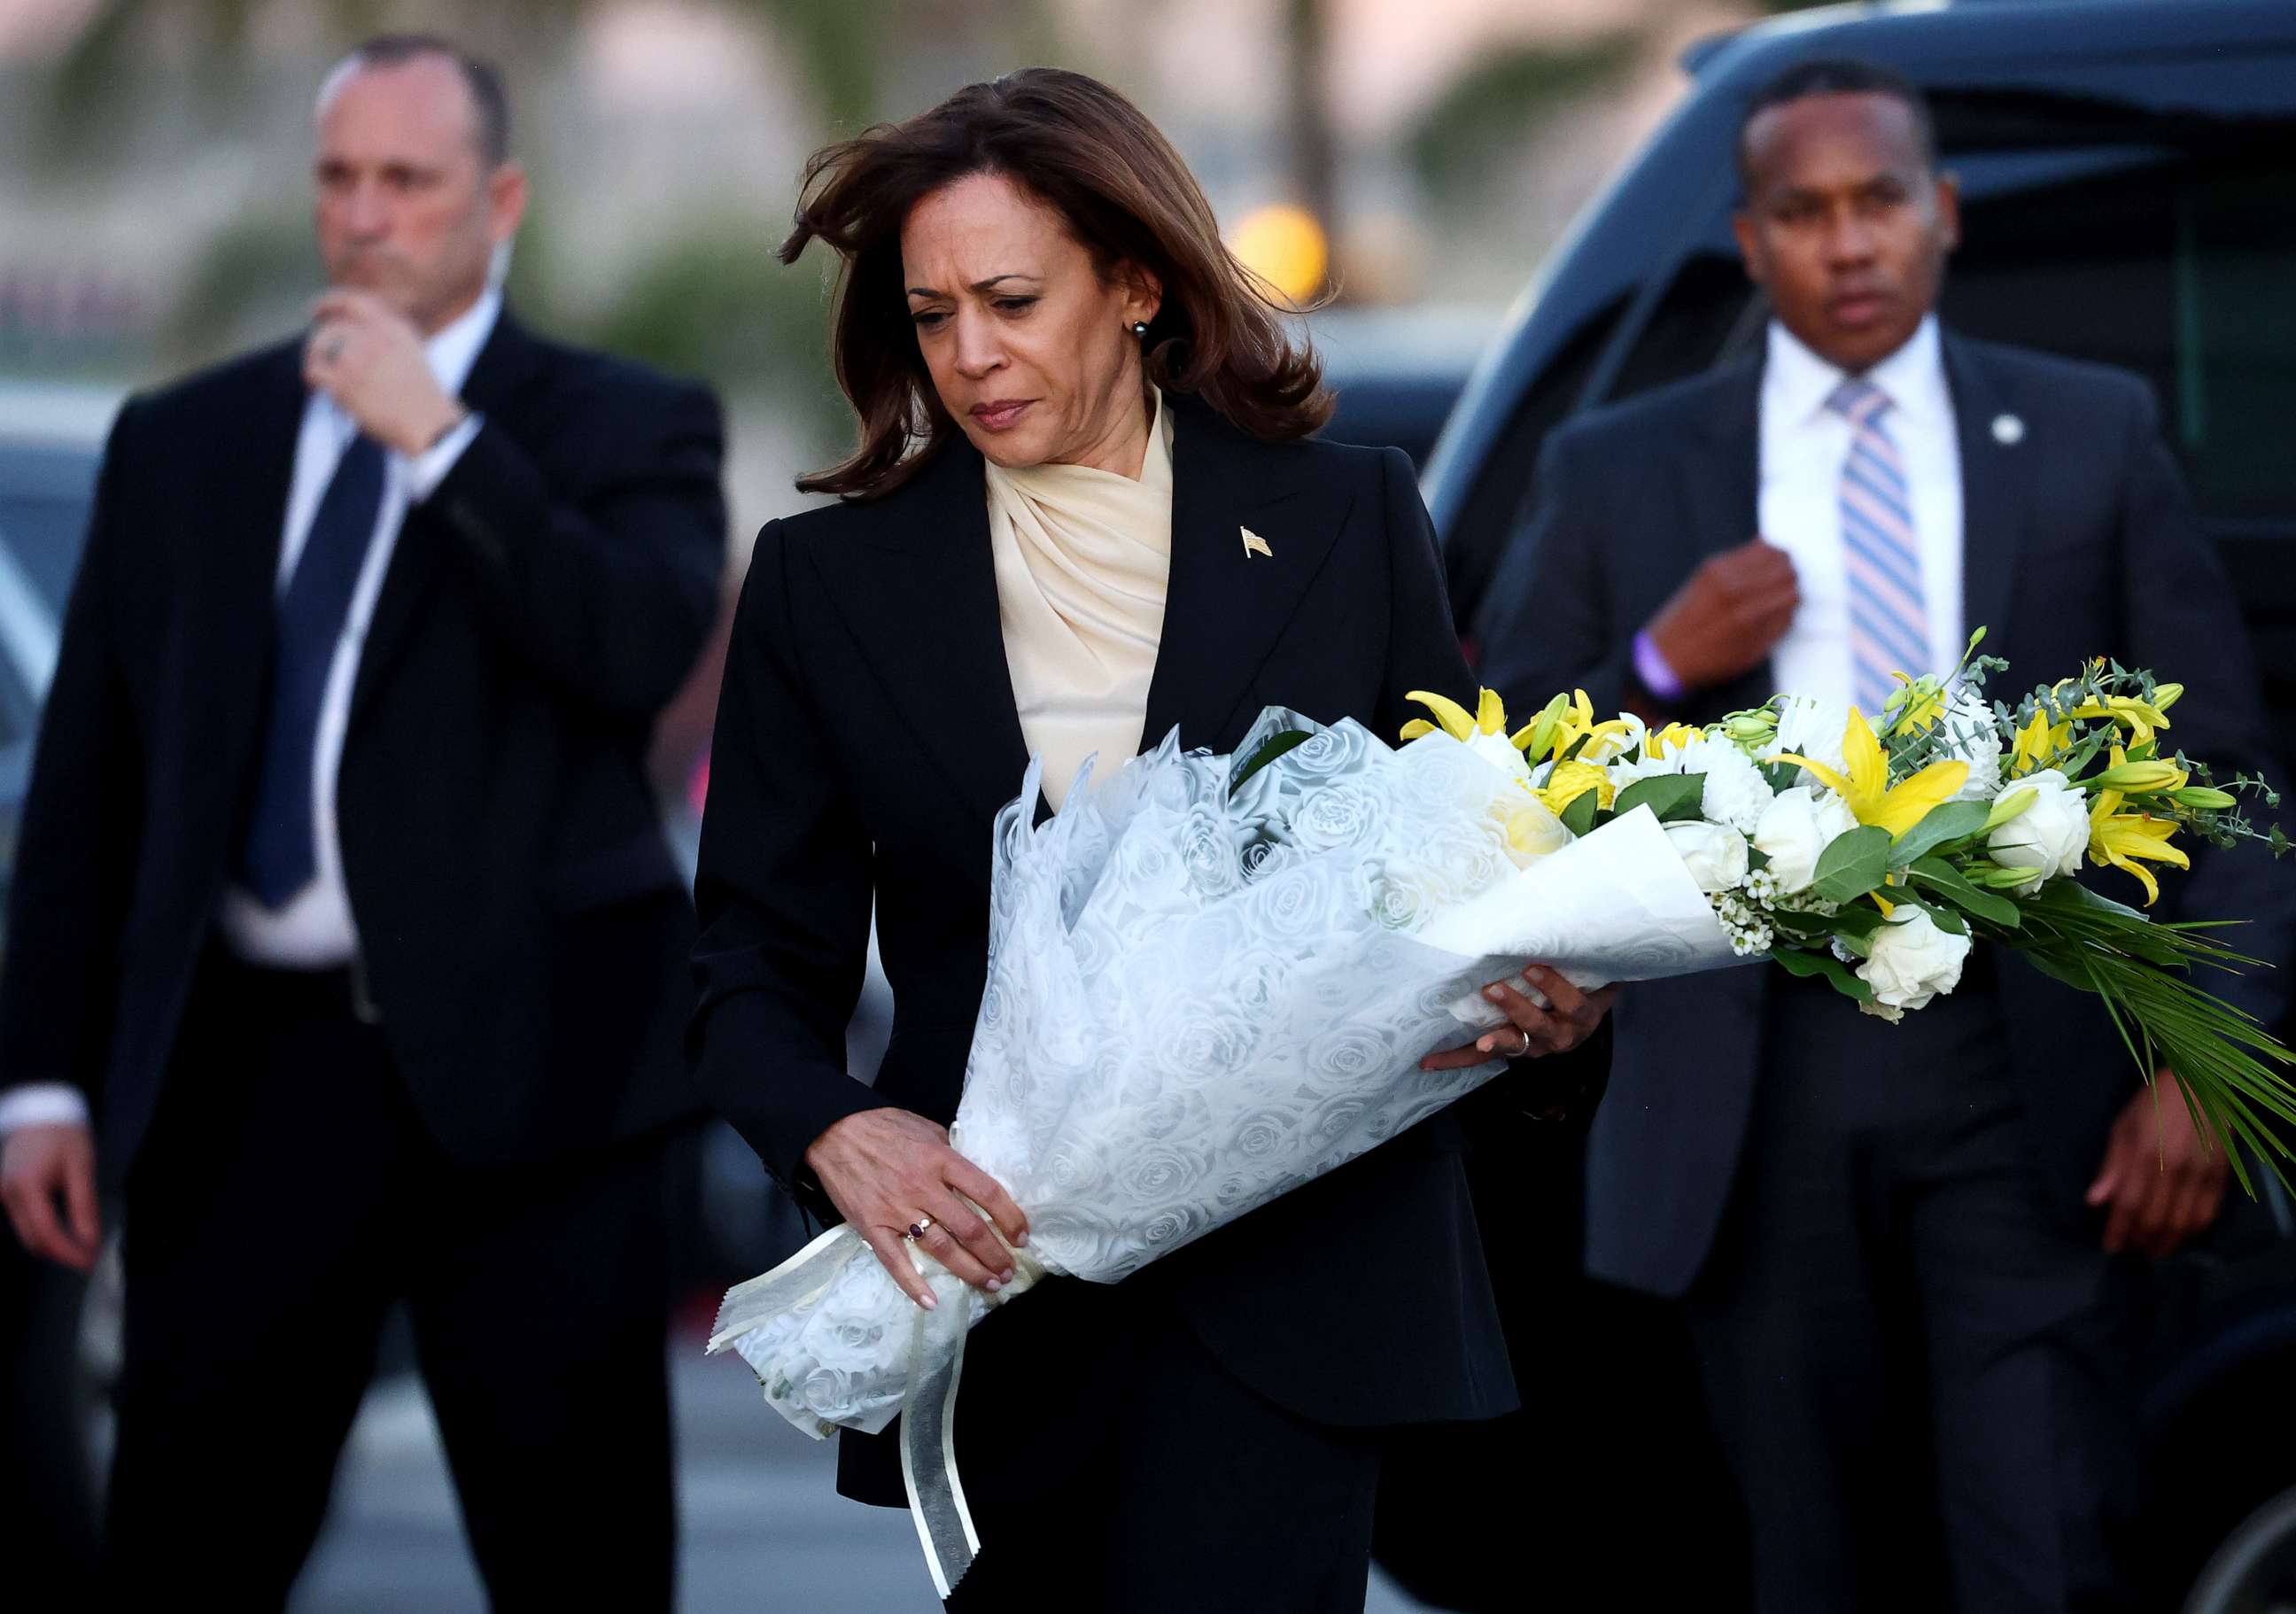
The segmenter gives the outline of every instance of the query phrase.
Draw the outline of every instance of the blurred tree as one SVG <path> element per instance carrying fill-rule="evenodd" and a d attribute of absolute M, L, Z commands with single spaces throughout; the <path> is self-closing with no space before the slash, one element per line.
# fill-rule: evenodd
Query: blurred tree
<path fill-rule="evenodd" d="M 510 291 L 521 306 L 554 328 L 729 384 L 758 381 L 811 414 L 829 383 L 817 273 L 782 271 L 770 256 L 776 239 L 755 221 L 704 217 L 644 258 L 604 308 L 575 308 L 552 274 L 554 218 L 567 205 L 545 171 L 536 173 L 537 194 L 514 258 Z M 120 145 L 160 92 L 173 96 L 168 116 L 192 119 L 195 133 L 242 133 L 250 56 L 281 0 L 102 0 L 50 80 L 46 155 L 57 164 L 135 161 Z M 880 114 L 890 39 L 962 39 L 1013 59 L 1057 60 L 1061 53 L 1046 0 L 719 0 L 728 13 L 751 18 L 767 40 L 798 58 L 796 73 L 822 133 L 851 134 Z M 290 316 L 302 288 L 316 288 L 308 217 L 299 195 L 291 205 L 237 218 L 199 253 L 160 338 L 168 357 L 186 363 L 214 356 Z M 300 20 L 317 19 L 322 40 L 339 49 L 382 29 L 437 28 L 504 66 L 515 107 L 541 107 L 562 78 L 582 22 L 612 0 L 500 0 L 485 7 L 392 4 L 384 0 L 319 0 Z M 164 74 L 150 66 L 155 52 L 169 61 Z"/>
<path fill-rule="evenodd" d="M 238 64 L 274 0 L 102 0 L 67 53 L 56 77 L 53 123 L 67 151 L 127 109 L 117 90 L 134 80 L 123 70 L 139 42 L 158 33 L 187 50 L 194 75 L 216 75 Z M 799 78 L 832 130 L 858 127 L 877 114 L 885 42 L 919 15 L 979 9 L 922 0 L 720 0 L 728 12 L 756 17 L 803 63 Z M 384 29 L 433 27 L 502 61 L 512 78 L 524 81 L 556 64 L 578 22 L 611 0 L 495 0 L 485 7 L 439 4 L 414 12 L 383 0 L 319 0 L 314 10 L 326 34 L 346 45 Z M 1042 5 L 1031 3 L 1018 21 L 1042 25 Z"/>
<path fill-rule="evenodd" d="M 1289 142 L 1294 199 L 1317 222 L 1326 241 L 1344 240 L 1337 181 L 1336 143 L 1325 94 L 1324 0 L 1286 0 Z M 1300 300 L 1308 300 L 1322 289 L 1320 283 L 1300 295 Z"/>
<path fill-rule="evenodd" d="M 579 332 L 582 338 L 611 351 L 636 355 L 732 390 L 746 387 L 764 393 L 805 425 L 810 449 L 823 457 L 846 446 L 851 419 L 833 376 L 827 343 L 828 260 L 816 257 L 786 268 L 774 257 L 779 233 L 752 214 L 732 212 L 699 219 L 652 253 L 630 274 L 611 307 Z"/>
<path fill-rule="evenodd" d="M 1619 31 L 1570 45 L 1523 47 L 1497 55 L 1464 73 L 1425 114 L 1406 143 L 1410 160 L 1429 193 L 1439 204 L 1455 206 L 1484 193 L 1483 181 L 1494 165 L 1519 160 L 1527 133 L 1571 100 L 1616 82 L 1632 67 L 1642 43 L 1635 34 Z"/>

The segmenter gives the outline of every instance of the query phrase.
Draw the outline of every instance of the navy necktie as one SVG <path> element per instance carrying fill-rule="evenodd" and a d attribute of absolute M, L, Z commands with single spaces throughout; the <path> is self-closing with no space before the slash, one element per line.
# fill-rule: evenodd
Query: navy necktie
<path fill-rule="evenodd" d="M 258 777 L 235 872 L 242 884 L 267 907 L 279 908 L 308 884 L 316 872 L 313 789 L 317 728 L 330 671 L 376 526 L 384 481 L 384 455 L 380 445 L 362 435 L 348 443 L 318 506 L 291 578 L 277 604 L 268 715 Z"/>

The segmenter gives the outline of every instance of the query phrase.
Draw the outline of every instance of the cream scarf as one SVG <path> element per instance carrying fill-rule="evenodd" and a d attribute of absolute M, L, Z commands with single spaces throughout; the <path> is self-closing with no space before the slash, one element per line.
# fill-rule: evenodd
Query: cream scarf
<path fill-rule="evenodd" d="M 989 525 L 1004 643 L 1024 740 L 1030 753 L 1044 758 L 1044 794 L 1058 808 L 1085 758 L 1097 753 L 1096 778 L 1104 779 L 1141 749 L 1148 692 L 1161 636 L 1170 561 L 1172 505 L 1171 424 L 1160 391 L 1152 388 L 1154 412 L 1139 479 L 1081 465 L 1051 464 L 1010 470 L 988 463 L 986 471 Z"/>

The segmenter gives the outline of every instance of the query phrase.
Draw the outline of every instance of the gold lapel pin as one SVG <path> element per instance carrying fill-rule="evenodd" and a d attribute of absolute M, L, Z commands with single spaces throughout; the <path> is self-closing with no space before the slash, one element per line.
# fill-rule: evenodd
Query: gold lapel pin
<path fill-rule="evenodd" d="M 1266 540 L 1247 528 L 1240 528 L 1242 545 L 1247 559 L 1254 553 L 1273 559 L 1272 550 Z"/>

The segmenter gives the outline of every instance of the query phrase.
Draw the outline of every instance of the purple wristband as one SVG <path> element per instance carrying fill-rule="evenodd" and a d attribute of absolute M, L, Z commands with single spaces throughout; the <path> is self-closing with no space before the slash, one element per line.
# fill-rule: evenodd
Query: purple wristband
<path fill-rule="evenodd" d="M 1647 631 L 1637 633 L 1633 642 L 1633 663 L 1637 677 L 1651 693 L 1668 704 L 1678 701 L 1687 693 L 1685 685 L 1668 663 Z"/>

